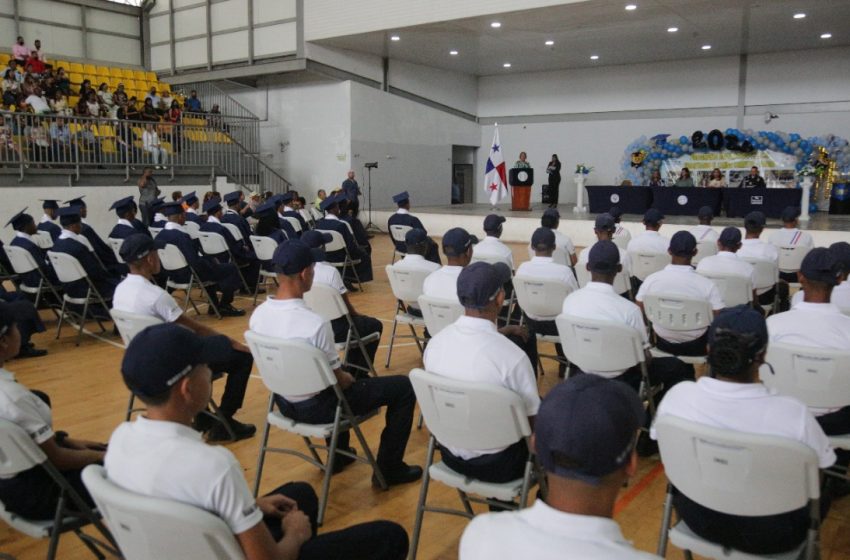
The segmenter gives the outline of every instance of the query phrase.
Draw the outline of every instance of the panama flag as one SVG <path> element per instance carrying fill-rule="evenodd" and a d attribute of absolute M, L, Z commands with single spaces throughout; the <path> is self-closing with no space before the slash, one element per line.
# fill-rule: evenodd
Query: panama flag
<path fill-rule="evenodd" d="M 501 149 L 498 127 L 496 125 L 495 129 L 494 138 L 489 157 L 487 162 L 485 174 L 485 189 L 488 194 L 491 205 L 495 206 L 500 201 L 508 194 L 506 175 L 506 168 Z"/>

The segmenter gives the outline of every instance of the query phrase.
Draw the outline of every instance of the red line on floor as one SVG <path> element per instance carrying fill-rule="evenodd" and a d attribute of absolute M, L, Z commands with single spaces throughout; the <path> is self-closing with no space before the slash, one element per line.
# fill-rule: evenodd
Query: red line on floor
<path fill-rule="evenodd" d="M 627 490 L 618 500 L 615 505 L 614 514 L 616 516 L 623 510 L 651 484 L 664 472 L 663 464 L 659 463 L 652 469 L 641 479 Z"/>

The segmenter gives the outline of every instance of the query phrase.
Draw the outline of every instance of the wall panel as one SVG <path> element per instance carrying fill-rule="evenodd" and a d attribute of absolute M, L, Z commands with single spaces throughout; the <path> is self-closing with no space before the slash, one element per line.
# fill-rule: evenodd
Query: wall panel
<path fill-rule="evenodd" d="M 229 1 L 213 4 L 211 7 L 211 20 L 213 32 L 248 26 L 248 19 L 247 6 L 245 0 L 227 0 Z"/>
<path fill-rule="evenodd" d="M 248 58 L 248 30 L 241 31 L 214 36 L 212 41 L 213 64 L 240 60 L 244 60 Z"/>
<path fill-rule="evenodd" d="M 266 27 L 256 28 L 254 32 L 254 37 L 255 41 L 254 52 L 255 56 L 261 56 L 287 54 L 295 52 L 297 47 L 296 34 L 296 24 L 292 22 Z"/>
<path fill-rule="evenodd" d="M 176 39 L 206 34 L 206 11 L 204 7 L 200 7 L 174 13 L 175 23 L 174 27 Z"/>
<path fill-rule="evenodd" d="M 176 44 L 175 53 L 175 64 L 178 68 L 193 67 L 207 64 L 206 38 L 200 38 L 186 41 L 181 41 Z"/>

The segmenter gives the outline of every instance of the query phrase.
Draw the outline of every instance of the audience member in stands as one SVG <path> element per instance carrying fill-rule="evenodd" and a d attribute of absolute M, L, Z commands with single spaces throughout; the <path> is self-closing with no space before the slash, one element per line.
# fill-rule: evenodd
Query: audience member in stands
<path fill-rule="evenodd" d="M 705 241 L 716 242 L 719 236 L 716 230 L 711 226 L 714 216 L 714 210 L 709 206 L 703 206 L 698 211 L 698 216 L 699 225 L 693 227 L 689 230 L 694 236 L 698 243 Z"/>
<path fill-rule="evenodd" d="M 129 99 L 125 90 L 123 83 L 119 83 L 116 90 L 112 95 L 112 99 L 114 104 L 118 107 L 126 105 Z"/>
<path fill-rule="evenodd" d="M 47 64 L 47 59 L 41 48 L 42 46 L 40 39 L 34 39 L 34 46 L 31 52 L 34 53 L 35 57 L 42 62 L 43 62 L 48 69 L 52 68 L 53 65 Z"/>
<path fill-rule="evenodd" d="M 66 96 L 62 91 L 57 89 L 57 90 L 53 98 L 48 100 L 51 110 L 56 114 L 62 116 L 73 116 L 73 110 L 68 105 Z"/>
<path fill-rule="evenodd" d="M 157 110 L 152 101 L 150 97 L 144 99 L 144 104 L 141 110 L 141 120 L 155 122 L 160 122 L 160 114 Z"/>
<path fill-rule="evenodd" d="M 26 102 L 31 108 L 33 113 L 38 114 L 49 114 L 52 112 L 47 100 L 44 97 L 40 88 L 36 87 L 32 94 L 31 94 L 26 98 Z"/>
<path fill-rule="evenodd" d="M 156 170 L 167 163 L 168 157 L 168 152 L 162 147 L 156 130 L 152 124 L 146 124 L 142 137 L 143 149 L 151 157 Z"/>
<path fill-rule="evenodd" d="M 84 79 L 80 87 L 79 93 L 80 99 L 86 99 L 89 92 L 93 92 L 95 90 L 91 87 L 91 83 L 89 79 Z"/>
<path fill-rule="evenodd" d="M 18 66 L 23 67 L 31 51 L 26 45 L 22 36 L 18 36 L 15 43 L 12 48 L 12 59 L 16 62 Z"/>
<path fill-rule="evenodd" d="M 72 155 L 74 148 L 72 143 L 70 130 L 64 118 L 57 117 L 50 125 L 49 131 L 52 148 L 52 159 L 57 162 L 68 161 L 72 159 Z"/>
<path fill-rule="evenodd" d="M 75 115 L 81 117 L 96 117 L 97 113 L 92 114 L 90 110 L 91 109 L 86 96 L 80 96 L 80 97 L 75 108 Z"/>
<path fill-rule="evenodd" d="M 173 125 L 178 125 L 182 123 L 182 119 L 183 117 L 179 102 L 175 100 L 170 103 L 170 108 L 165 117 L 165 121 L 170 123 Z M 179 153 L 182 141 L 181 129 L 179 126 L 171 126 L 169 133 L 169 137 L 174 151 Z"/>
<path fill-rule="evenodd" d="M 172 93 L 168 90 L 164 90 L 162 93 L 161 99 L 159 107 L 159 111 L 164 117 L 172 107 L 173 103 L 176 101 Z"/>
<path fill-rule="evenodd" d="M 37 77 L 42 77 L 46 70 L 46 66 L 38 57 L 37 51 L 33 50 L 30 54 L 25 63 L 25 68 L 28 73 Z"/>
<path fill-rule="evenodd" d="M 101 104 L 102 104 L 111 112 L 115 104 L 114 103 L 113 94 L 109 92 L 108 85 L 105 81 L 98 86 L 97 96 Z"/>
<path fill-rule="evenodd" d="M 158 95 L 155 87 L 151 87 L 149 92 L 145 98 L 145 105 L 147 105 L 149 100 L 150 100 L 151 105 L 158 114 L 161 114 L 165 111 L 161 108 L 162 102 L 162 98 Z"/>
<path fill-rule="evenodd" d="M 119 108 L 118 118 L 133 121 L 138 121 L 143 120 L 141 112 L 138 108 L 136 104 L 137 102 L 135 97 L 131 97 L 127 103 L 126 107 Z"/>
<path fill-rule="evenodd" d="M 48 129 L 43 126 L 43 122 L 37 117 L 27 117 L 25 131 L 31 153 L 31 159 L 37 162 L 46 162 L 50 161 L 51 138 L 48 133 Z"/>
<path fill-rule="evenodd" d="M 560 214 L 557 208 L 547 208 L 544 212 L 541 218 L 541 226 L 552 230 L 556 239 L 556 250 L 553 256 L 554 261 L 572 267 L 578 261 L 575 252 L 575 247 L 572 241 L 569 237 L 558 230 L 560 219 Z"/>
<path fill-rule="evenodd" d="M 15 138 L 11 117 L 8 115 L 4 115 L 0 123 L 0 154 L 0 158 L 4 161 L 18 161 L 22 160 L 21 149 Z"/>
<path fill-rule="evenodd" d="M 67 75 L 65 69 L 60 67 L 57 71 L 56 80 L 56 86 L 61 90 L 64 95 L 69 96 L 71 93 L 71 84 L 70 80 Z"/>
<path fill-rule="evenodd" d="M 202 106 L 200 99 L 197 96 L 197 90 L 191 90 L 190 95 L 185 102 L 186 107 L 186 111 L 194 113 L 203 113 Z"/>
<path fill-rule="evenodd" d="M 100 140 L 96 135 L 91 121 L 86 120 L 81 123 L 80 127 L 74 135 L 80 147 L 87 153 L 80 158 L 84 161 L 93 162 L 102 162 L 102 150 Z"/>

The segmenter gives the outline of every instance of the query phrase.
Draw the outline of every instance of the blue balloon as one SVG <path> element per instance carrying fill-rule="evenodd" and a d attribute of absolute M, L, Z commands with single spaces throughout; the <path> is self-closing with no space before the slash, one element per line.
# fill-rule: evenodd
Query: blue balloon
<path fill-rule="evenodd" d="M 815 213 L 819 211 L 819 209 L 817 203 L 812 202 L 809 206 L 809 212 L 811 213 Z"/>
<path fill-rule="evenodd" d="M 685 136 L 683 134 L 679 139 L 680 143 L 684 145 L 689 143 L 689 139 Z"/>

